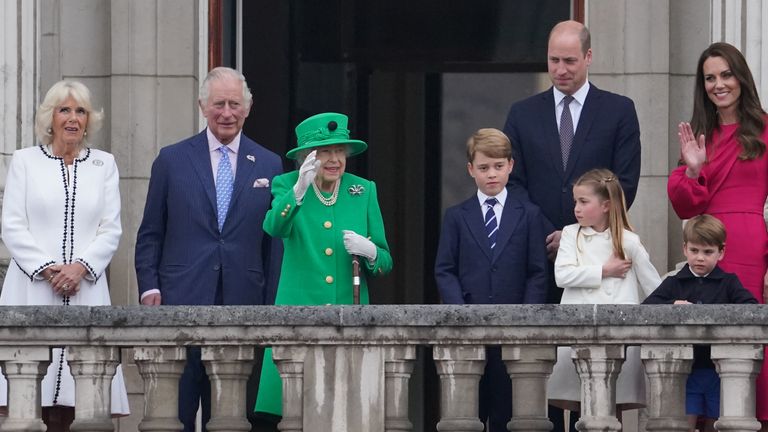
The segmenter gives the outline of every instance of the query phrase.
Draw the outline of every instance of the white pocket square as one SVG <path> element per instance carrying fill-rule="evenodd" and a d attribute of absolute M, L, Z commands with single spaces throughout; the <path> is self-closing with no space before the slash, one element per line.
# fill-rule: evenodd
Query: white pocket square
<path fill-rule="evenodd" d="M 270 182 L 269 179 L 265 178 L 259 178 L 254 181 L 253 187 L 256 188 L 265 188 L 270 186 Z"/>

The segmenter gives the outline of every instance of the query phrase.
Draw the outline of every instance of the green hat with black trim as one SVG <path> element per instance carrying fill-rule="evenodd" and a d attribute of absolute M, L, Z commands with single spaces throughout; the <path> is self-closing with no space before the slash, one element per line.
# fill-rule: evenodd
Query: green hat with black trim
<path fill-rule="evenodd" d="M 322 113 L 310 117 L 300 123 L 295 129 L 297 140 L 297 148 L 291 150 L 287 152 L 286 157 L 290 159 L 296 159 L 297 155 L 301 151 L 318 147 L 339 144 L 346 144 L 349 148 L 349 156 L 357 155 L 363 152 L 367 149 L 367 145 L 364 141 L 351 139 L 349 138 L 348 119 L 346 115 L 338 113 Z"/>

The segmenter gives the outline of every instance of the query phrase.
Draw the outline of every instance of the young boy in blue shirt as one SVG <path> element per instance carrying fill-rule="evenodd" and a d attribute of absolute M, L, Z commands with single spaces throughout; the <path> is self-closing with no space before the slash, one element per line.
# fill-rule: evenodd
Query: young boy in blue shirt
<path fill-rule="evenodd" d="M 687 222 L 683 230 L 683 250 L 687 263 L 677 274 L 666 278 L 661 284 L 643 303 L 648 304 L 697 304 L 758 303 L 752 294 L 744 288 L 735 274 L 725 272 L 716 264 L 723 258 L 726 236 L 725 226 L 716 218 L 707 214 L 694 217 Z M 714 432 L 714 421 L 719 417 L 720 395 L 720 380 L 710 356 L 710 345 L 695 345 L 692 370 L 686 383 L 686 411 L 691 432 L 695 430 L 699 417 L 703 418 L 703 432 Z"/>
<path fill-rule="evenodd" d="M 504 133 L 496 129 L 479 129 L 467 142 L 468 172 L 477 185 L 477 192 L 465 201 L 446 210 L 435 265 L 435 276 L 443 304 L 520 304 L 545 303 L 547 290 L 545 237 L 540 210 L 531 203 L 508 193 L 506 186 L 514 165 L 510 141 Z M 511 418 L 511 382 L 502 361 L 499 347 L 487 347 L 486 352 L 486 368 L 480 383 L 480 416 L 488 432 L 507 432 L 506 424 Z"/>

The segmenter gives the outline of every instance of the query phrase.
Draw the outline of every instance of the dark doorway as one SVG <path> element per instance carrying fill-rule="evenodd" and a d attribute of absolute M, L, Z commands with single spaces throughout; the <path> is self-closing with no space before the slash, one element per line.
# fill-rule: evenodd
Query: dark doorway
<path fill-rule="evenodd" d="M 242 69 L 254 93 L 254 105 L 245 126 L 245 133 L 281 155 L 295 146 L 293 127 L 307 116 L 328 110 L 349 114 L 352 136 L 369 142 L 369 151 L 348 161 L 348 171 L 376 181 L 394 266 L 393 274 L 371 282 L 371 302 L 401 304 L 440 303 L 432 272 L 443 209 L 474 189 L 461 158 L 466 137 L 478 127 L 502 127 L 507 108 L 513 101 L 549 85 L 537 75 L 546 72 L 546 45 L 548 32 L 555 23 L 579 15 L 583 1 L 559 0 L 390 0 L 381 2 L 365 0 L 263 0 L 242 2 Z M 423 349 L 413 381 L 412 418 L 415 430 L 433 430 L 439 416 L 437 380 L 429 349 Z M 286 162 L 286 171 L 295 168 Z M 494 97 L 482 98 L 488 92 Z"/>

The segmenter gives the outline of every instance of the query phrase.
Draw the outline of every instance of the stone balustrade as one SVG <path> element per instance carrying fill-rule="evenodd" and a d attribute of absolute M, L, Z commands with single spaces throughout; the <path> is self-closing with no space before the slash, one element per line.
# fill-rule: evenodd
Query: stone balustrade
<path fill-rule="evenodd" d="M 684 431 L 684 388 L 692 357 L 692 343 L 712 344 L 712 356 L 722 380 L 721 416 L 716 425 L 721 431 L 758 431 L 754 403 L 754 380 L 762 361 L 763 345 L 768 343 L 768 307 L 755 305 L 630 306 L 624 305 L 391 306 L 265 307 L 0 307 L 0 361 L 9 383 L 8 419 L 0 425 L 2 431 L 44 431 L 40 415 L 40 381 L 50 360 L 50 347 L 66 346 L 69 363 L 76 382 L 76 418 L 72 431 L 111 431 L 109 383 L 118 362 L 135 362 L 144 382 L 145 406 L 131 408 L 144 414 L 138 430 L 149 432 L 182 430 L 177 418 L 177 383 L 185 362 L 185 346 L 199 345 L 212 382 L 212 415 L 208 431 L 248 431 L 243 400 L 256 346 L 270 345 L 283 381 L 284 418 L 278 427 L 283 431 L 410 431 L 408 390 L 418 346 L 431 346 L 441 385 L 439 431 L 482 431 L 477 415 L 477 388 L 485 363 L 485 345 L 499 345 L 512 382 L 514 417 L 508 425 L 509 431 L 547 431 L 552 427 L 546 416 L 546 382 L 554 364 L 558 345 L 573 345 L 573 358 L 582 380 L 582 431 L 618 431 L 621 426 L 615 416 L 615 381 L 627 345 L 639 345 L 650 388 L 648 431 Z M 133 347 L 134 359 L 120 358 L 120 348 Z"/>

